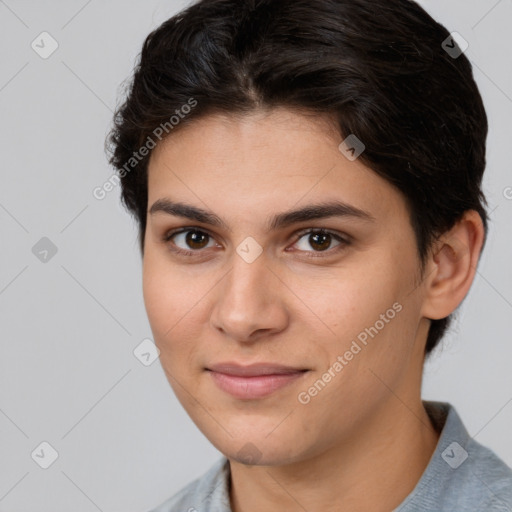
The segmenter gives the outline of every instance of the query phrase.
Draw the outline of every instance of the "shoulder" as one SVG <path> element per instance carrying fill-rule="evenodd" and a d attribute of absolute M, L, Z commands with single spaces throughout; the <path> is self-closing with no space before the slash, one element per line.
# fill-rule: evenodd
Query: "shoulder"
<path fill-rule="evenodd" d="M 473 511 L 512 512 L 512 470 L 490 449 L 471 438 L 454 407 L 448 403 L 434 402 L 426 402 L 425 405 L 433 423 L 441 433 L 438 444 L 426 469 L 415 488 L 396 510 L 400 512 L 415 512 L 435 510 L 441 512 L 463 511 L 468 512 Z"/>
<path fill-rule="evenodd" d="M 466 448 L 468 455 L 467 461 L 470 463 L 464 468 L 465 464 L 457 469 L 462 469 L 460 476 L 460 480 L 464 482 L 465 491 L 468 497 L 472 498 L 475 506 L 478 506 L 478 510 L 495 511 L 512 511 L 512 469 L 508 466 L 490 449 L 471 439 Z"/>
<path fill-rule="evenodd" d="M 216 462 L 208 471 L 198 478 L 187 485 L 177 493 L 156 508 L 148 512 L 231 512 L 229 502 L 229 461 L 224 457 Z"/>

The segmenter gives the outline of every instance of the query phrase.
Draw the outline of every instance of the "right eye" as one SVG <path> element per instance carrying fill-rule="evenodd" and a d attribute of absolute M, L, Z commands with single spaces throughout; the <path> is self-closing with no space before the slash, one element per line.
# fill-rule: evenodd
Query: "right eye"
<path fill-rule="evenodd" d="M 197 256 L 195 255 L 205 248 L 209 248 L 207 244 L 205 246 L 205 240 L 212 239 L 211 235 L 204 231 L 197 228 L 184 228 L 168 232 L 163 236 L 163 241 L 167 242 L 171 242 L 168 246 L 171 251 L 179 255 L 190 257 Z M 181 248 L 179 244 L 184 245 Z"/>

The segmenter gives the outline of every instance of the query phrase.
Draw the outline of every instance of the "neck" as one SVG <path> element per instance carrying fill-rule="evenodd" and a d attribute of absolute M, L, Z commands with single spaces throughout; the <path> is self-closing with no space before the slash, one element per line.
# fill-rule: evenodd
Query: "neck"
<path fill-rule="evenodd" d="M 262 510 L 272 511 L 284 509 L 291 512 L 309 510 L 338 510 L 388 512 L 398 506 L 414 488 L 426 468 L 435 449 L 439 438 L 419 397 L 406 403 L 391 392 L 388 400 L 377 410 L 340 443 L 323 452 L 290 464 L 278 466 L 246 466 L 230 459 L 231 477 L 231 508 L 233 512 L 258 512 Z"/>

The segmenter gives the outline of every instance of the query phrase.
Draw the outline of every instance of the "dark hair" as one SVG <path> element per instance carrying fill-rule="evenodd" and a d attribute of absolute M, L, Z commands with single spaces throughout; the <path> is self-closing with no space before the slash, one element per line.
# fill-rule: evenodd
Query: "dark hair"
<path fill-rule="evenodd" d="M 474 209 L 481 215 L 487 235 L 486 200 L 480 187 L 486 159 L 487 116 L 468 59 L 442 48 L 450 33 L 412 0 L 201 0 L 166 21 L 146 38 L 124 102 L 116 111 L 113 128 L 107 140 L 111 164 L 120 172 L 123 203 L 138 221 L 140 250 L 143 255 L 147 208 L 147 166 L 150 153 L 143 157 L 138 154 L 140 148 L 164 136 L 206 114 L 216 112 L 243 114 L 262 108 L 285 107 L 334 116 L 342 138 L 354 133 L 367 147 L 359 158 L 369 167 L 401 191 L 407 202 L 416 238 L 422 273 L 429 250 L 437 237 L 452 227 L 465 211 Z M 448 317 L 431 322 L 425 350 L 428 355 L 442 337 L 452 318 Z M 448 47 L 460 48 L 455 42 L 449 40 Z"/>

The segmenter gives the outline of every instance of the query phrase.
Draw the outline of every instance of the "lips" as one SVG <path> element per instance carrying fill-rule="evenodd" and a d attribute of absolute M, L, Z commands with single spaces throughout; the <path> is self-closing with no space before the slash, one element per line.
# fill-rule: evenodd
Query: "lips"
<path fill-rule="evenodd" d="M 220 363 L 209 366 L 207 369 L 213 371 L 229 375 L 247 377 L 265 375 L 280 375 L 300 372 L 306 370 L 277 364 L 267 363 L 258 363 L 244 366 L 234 363 Z"/>
<path fill-rule="evenodd" d="M 206 369 L 217 386 L 223 391 L 239 399 L 256 399 L 265 397 L 301 378 L 309 370 L 270 363 L 260 363 L 245 366 L 233 363 L 221 363 L 212 365 Z"/>

